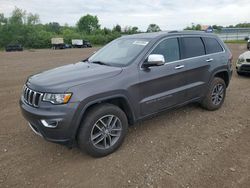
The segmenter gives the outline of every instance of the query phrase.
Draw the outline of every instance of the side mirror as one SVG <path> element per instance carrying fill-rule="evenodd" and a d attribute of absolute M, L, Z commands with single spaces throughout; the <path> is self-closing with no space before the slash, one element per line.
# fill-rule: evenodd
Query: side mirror
<path fill-rule="evenodd" d="M 249 39 L 249 37 L 245 37 L 245 41 L 248 41 Z"/>
<path fill-rule="evenodd" d="M 143 67 L 148 68 L 154 66 L 161 66 L 165 64 L 165 59 L 163 55 L 159 54 L 150 54 L 147 59 L 148 60 L 143 63 Z"/>

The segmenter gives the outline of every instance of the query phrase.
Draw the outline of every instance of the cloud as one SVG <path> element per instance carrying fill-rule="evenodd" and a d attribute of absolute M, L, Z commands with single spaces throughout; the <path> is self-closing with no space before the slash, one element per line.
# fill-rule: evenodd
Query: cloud
<path fill-rule="evenodd" d="M 204 0 L 199 1 L 195 0 L 184 1 L 184 0 L 167 1 L 161 0 L 126 0 L 122 1 L 116 0 L 97 0 L 93 1 L 85 0 L 42 0 L 0 0 L 0 11 L 9 17 L 15 6 L 33 13 L 38 13 L 43 24 L 54 21 L 63 24 L 75 25 L 79 18 L 87 13 L 97 15 L 102 26 L 111 28 L 118 23 L 124 27 L 128 25 L 137 26 L 142 30 L 146 30 L 147 26 L 151 23 L 156 23 L 164 30 L 182 29 L 191 23 L 210 24 L 227 25 L 236 24 L 240 22 L 249 22 L 250 14 L 250 7 L 249 0 L 212 0 L 208 1 Z"/>

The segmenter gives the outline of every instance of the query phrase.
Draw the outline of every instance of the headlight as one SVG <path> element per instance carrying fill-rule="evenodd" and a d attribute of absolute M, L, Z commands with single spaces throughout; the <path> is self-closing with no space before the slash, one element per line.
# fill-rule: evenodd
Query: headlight
<path fill-rule="evenodd" d="M 239 58 L 237 63 L 240 64 L 244 62 L 246 60 L 243 58 Z"/>
<path fill-rule="evenodd" d="M 49 93 L 45 93 L 43 97 L 43 101 L 49 102 L 53 104 L 64 104 L 68 103 L 68 102 L 70 99 L 72 95 L 71 93 L 61 94 L 55 94 Z"/>

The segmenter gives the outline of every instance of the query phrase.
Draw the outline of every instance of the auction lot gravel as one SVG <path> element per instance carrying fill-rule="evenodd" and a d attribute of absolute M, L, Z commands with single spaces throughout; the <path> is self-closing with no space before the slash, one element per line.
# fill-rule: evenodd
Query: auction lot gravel
<path fill-rule="evenodd" d="M 55 67 L 76 62 L 87 57 L 97 49 L 93 49 L 41 50 L 8 53 L 0 51 L 0 178 L 0 187 L 105 187 L 109 188 L 128 187 L 216 187 L 250 187 L 250 76 L 239 76 L 234 72 L 230 85 L 227 91 L 227 96 L 224 105 L 220 110 L 211 112 L 202 109 L 196 104 L 192 104 L 173 111 L 163 113 L 151 119 L 138 123 L 130 128 L 124 143 L 118 151 L 104 158 L 95 159 L 81 152 L 77 148 L 69 149 L 63 146 L 48 142 L 34 134 L 30 129 L 21 114 L 19 106 L 19 100 L 24 82 L 28 76 Z M 235 61 L 239 54 L 245 51 L 246 45 L 228 45 L 233 53 Z"/>

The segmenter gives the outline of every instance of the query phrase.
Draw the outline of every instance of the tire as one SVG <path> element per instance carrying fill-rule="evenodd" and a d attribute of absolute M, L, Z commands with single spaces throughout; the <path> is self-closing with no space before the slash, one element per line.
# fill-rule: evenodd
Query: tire
<path fill-rule="evenodd" d="M 107 104 L 101 104 L 93 107 L 86 115 L 86 117 L 81 124 L 78 133 L 77 140 L 79 148 L 83 151 L 94 157 L 102 157 L 108 155 L 112 153 L 119 148 L 122 144 L 126 135 L 128 127 L 128 121 L 126 116 L 124 112 L 118 107 L 114 105 L 106 103 Z"/>
<path fill-rule="evenodd" d="M 215 77 L 211 83 L 209 87 L 208 91 L 206 95 L 202 101 L 201 104 L 202 107 L 210 111 L 213 111 L 219 109 L 222 105 L 224 101 L 226 94 L 226 85 L 224 80 L 218 77 Z M 216 94 L 217 91 L 217 96 Z"/>

